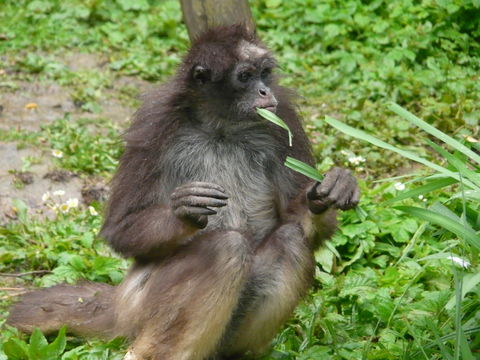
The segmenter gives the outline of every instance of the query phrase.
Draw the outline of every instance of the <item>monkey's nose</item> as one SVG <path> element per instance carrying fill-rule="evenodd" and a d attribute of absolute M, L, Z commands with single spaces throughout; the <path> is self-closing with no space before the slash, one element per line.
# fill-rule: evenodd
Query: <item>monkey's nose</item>
<path fill-rule="evenodd" d="M 258 91 L 260 96 L 265 97 L 268 95 L 268 89 L 264 88 L 260 88 Z"/>

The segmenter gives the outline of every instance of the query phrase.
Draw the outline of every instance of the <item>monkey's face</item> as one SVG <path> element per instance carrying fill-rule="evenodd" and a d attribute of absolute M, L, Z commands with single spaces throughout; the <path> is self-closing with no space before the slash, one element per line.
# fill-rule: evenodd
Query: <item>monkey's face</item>
<path fill-rule="evenodd" d="M 252 45 L 248 47 L 243 45 L 236 52 L 235 60 L 231 62 L 230 66 L 220 73 L 205 66 L 197 65 L 193 68 L 192 76 L 197 88 L 202 108 L 221 116 L 227 115 L 228 118 L 241 121 L 246 118 L 257 118 L 256 108 L 263 108 L 275 112 L 277 108 L 278 102 L 273 91 L 275 83 L 273 72 L 276 62 L 265 49 Z"/>
<path fill-rule="evenodd" d="M 256 113 L 256 108 L 263 108 L 276 113 L 278 102 L 272 90 L 273 77 L 272 73 L 275 63 L 269 58 L 264 59 L 258 59 L 254 62 L 250 61 L 239 62 L 233 69 L 229 79 L 235 98 L 234 103 L 236 110 L 239 114 L 251 115 Z"/>

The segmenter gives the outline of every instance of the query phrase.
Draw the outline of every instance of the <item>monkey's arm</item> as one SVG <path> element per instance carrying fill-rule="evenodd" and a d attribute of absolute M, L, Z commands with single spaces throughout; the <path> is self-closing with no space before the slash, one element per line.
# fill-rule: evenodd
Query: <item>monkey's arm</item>
<path fill-rule="evenodd" d="M 175 248 L 185 239 L 193 235 L 199 229 L 192 224 L 177 217 L 169 206 L 165 205 L 160 205 L 147 208 L 137 212 L 132 213 L 123 217 L 120 221 L 116 222 L 107 219 L 102 230 L 102 235 L 109 243 L 114 250 L 127 257 L 152 257 L 161 255 L 163 253 L 167 254 Z"/>
<path fill-rule="evenodd" d="M 327 172 L 322 182 L 317 182 L 307 190 L 307 194 L 306 199 L 309 210 L 313 215 L 313 225 L 317 235 L 315 246 L 319 246 L 325 240 L 331 237 L 334 233 L 336 229 L 337 221 L 336 217 L 337 213 L 337 209 L 344 210 L 352 209 L 358 205 L 360 195 L 360 191 L 356 179 L 349 170 L 336 167 Z"/>
<path fill-rule="evenodd" d="M 348 170 L 336 167 L 327 172 L 323 181 L 311 184 L 304 190 L 299 195 L 291 205 L 288 212 L 290 214 L 289 219 L 298 222 L 305 223 L 304 228 L 309 234 L 308 224 L 313 225 L 313 229 L 317 235 L 314 247 L 319 246 L 323 240 L 330 238 L 336 230 L 337 220 L 336 221 L 337 209 L 343 210 L 347 210 L 355 207 L 359 203 L 360 192 L 355 177 Z M 295 220 L 291 218 L 301 216 Z"/>
<path fill-rule="evenodd" d="M 114 250 L 127 257 L 148 258 L 162 256 L 168 254 L 179 246 L 183 244 L 200 229 L 206 227 L 208 220 L 206 216 L 216 214 L 215 210 L 208 208 L 225 206 L 227 197 L 222 188 L 214 184 L 196 182 L 177 187 L 171 195 L 171 199 L 169 204 L 152 205 L 148 207 L 119 216 L 118 214 L 107 216 L 101 235 L 106 238 Z M 110 208 L 114 207 L 116 203 L 111 203 Z"/>

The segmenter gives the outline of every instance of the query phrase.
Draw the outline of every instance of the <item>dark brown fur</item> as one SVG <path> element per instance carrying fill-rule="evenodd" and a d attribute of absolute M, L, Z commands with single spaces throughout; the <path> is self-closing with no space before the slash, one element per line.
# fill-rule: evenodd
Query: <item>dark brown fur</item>
<path fill-rule="evenodd" d="M 330 237 L 336 228 L 335 208 L 349 209 L 359 201 L 355 179 L 346 171 L 336 168 L 329 172 L 321 184 L 314 184 L 282 165 L 288 155 L 313 165 L 310 147 L 295 109 L 293 92 L 278 85 L 275 77 L 263 77 L 263 68 L 273 63 L 273 58 L 259 40 L 240 25 L 210 30 L 195 41 L 175 76 L 166 84 L 146 98 L 126 136 L 126 148 L 113 182 L 113 191 L 106 214 L 102 234 L 116 251 L 136 260 L 124 282 L 113 292 L 101 287 L 94 296 L 89 289 L 92 285 L 73 287 L 62 285 L 28 294 L 12 310 L 9 323 L 29 332 L 35 324 L 49 331 L 59 327 L 62 320 L 69 323 L 73 331 L 84 333 L 84 325 L 111 301 L 112 305 L 92 325 L 91 332 L 127 336 L 133 343 L 128 356 L 132 359 L 152 359 L 197 360 L 261 354 L 310 286 L 314 269 L 313 250 L 320 244 L 311 237 L 315 227 L 320 240 Z M 276 112 L 293 131 L 293 147 L 289 147 L 287 133 L 282 129 L 259 118 L 251 106 L 259 102 L 275 105 Z M 262 72 L 262 77 L 252 81 L 252 90 L 238 90 L 236 67 L 251 64 L 253 71 Z M 84 302 L 75 301 L 76 296 L 99 302 L 99 307 L 87 308 Z M 44 306 L 50 302 L 57 316 L 53 322 L 42 324 L 52 310 Z M 202 193 L 200 199 L 190 194 Z"/>

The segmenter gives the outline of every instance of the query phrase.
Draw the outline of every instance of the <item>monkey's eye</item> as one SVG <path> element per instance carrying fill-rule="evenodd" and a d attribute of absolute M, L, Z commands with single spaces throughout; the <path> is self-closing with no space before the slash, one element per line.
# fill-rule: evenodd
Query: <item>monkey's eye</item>
<path fill-rule="evenodd" d="M 238 80 L 241 82 L 245 83 L 249 81 L 251 79 L 252 75 L 250 72 L 246 71 L 245 71 L 238 74 Z"/>
<path fill-rule="evenodd" d="M 262 70 L 261 75 L 261 79 L 265 79 L 269 77 L 272 71 L 272 69 L 270 68 L 266 68 Z"/>
<path fill-rule="evenodd" d="M 192 75 L 195 81 L 196 81 L 200 84 L 204 84 L 210 80 L 211 75 L 211 71 L 199 65 L 197 65 L 193 70 L 193 75 Z"/>

